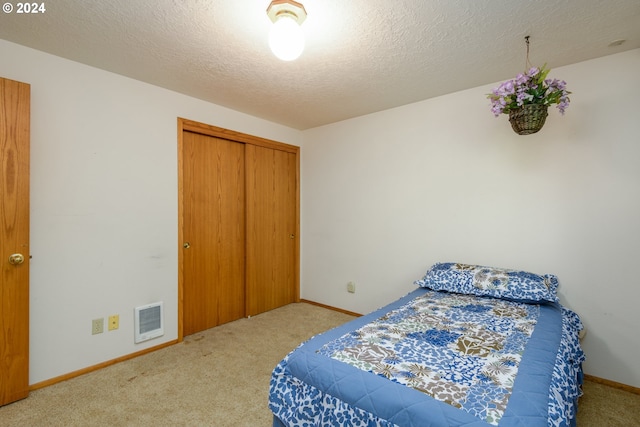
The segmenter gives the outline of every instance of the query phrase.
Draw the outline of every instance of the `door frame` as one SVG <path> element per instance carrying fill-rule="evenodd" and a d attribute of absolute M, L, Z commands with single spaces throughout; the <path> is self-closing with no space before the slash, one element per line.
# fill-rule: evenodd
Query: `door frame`
<path fill-rule="evenodd" d="M 259 146 L 296 154 L 296 168 L 295 235 L 299 238 L 295 238 L 295 249 L 294 300 L 300 302 L 300 179 L 300 147 L 239 132 L 202 123 L 178 117 L 178 140 L 177 144 L 178 154 L 178 342 L 182 342 L 184 337 L 183 324 L 184 296 L 184 262 L 183 258 L 184 226 L 184 181 L 183 136 L 184 132 L 192 132 L 240 143 Z"/>

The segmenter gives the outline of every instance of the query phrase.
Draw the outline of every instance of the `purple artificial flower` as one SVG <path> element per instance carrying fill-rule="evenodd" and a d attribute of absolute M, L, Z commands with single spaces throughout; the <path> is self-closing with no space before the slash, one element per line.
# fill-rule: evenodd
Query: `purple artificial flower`
<path fill-rule="evenodd" d="M 515 81 L 518 86 L 521 86 L 526 84 L 529 79 L 528 77 L 521 73 L 517 75 Z"/>
<path fill-rule="evenodd" d="M 518 74 L 515 79 L 503 82 L 488 95 L 491 101 L 491 110 L 497 118 L 501 114 L 507 114 L 511 111 L 528 104 L 541 104 L 545 105 L 556 104 L 559 111 L 563 114 L 568 106 L 570 101 L 568 95 L 571 93 L 566 90 L 566 81 L 555 79 L 546 79 L 542 82 L 541 78 L 546 76 L 549 71 L 544 65 L 542 68 L 534 67 L 530 68 L 527 72 Z"/>

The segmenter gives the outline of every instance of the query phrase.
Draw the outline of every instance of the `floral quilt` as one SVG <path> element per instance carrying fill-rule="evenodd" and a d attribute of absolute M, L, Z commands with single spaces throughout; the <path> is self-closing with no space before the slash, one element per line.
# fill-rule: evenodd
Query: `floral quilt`
<path fill-rule="evenodd" d="M 274 427 L 350 426 L 355 427 L 383 427 L 502 426 L 576 427 L 577 398 L 581 395 L 583 353 L 577 336 L 582 326 L 577 314 L 557 303 L 527 304 L 492 298 L 449 293 L 421 287 L 380 309 L 312 338 L 287 355 L 274 369 L 270 383 L 269 406 L 274 415 Z M 455 362 L 446 362 L 447 353 Z"/>
<path fill-rule="evenodd" d="M 408 386 L 464 411 L 490 424 L 497 425 L 502 417 L 508 402 L 524 349 L 532 333 L 540 312 L 539 305 L 526 304 L 497 299 L 442 292 L 429 292 L 390 312 L 379 319 L 322 346 L 317 352 L 321 354 Z"/>

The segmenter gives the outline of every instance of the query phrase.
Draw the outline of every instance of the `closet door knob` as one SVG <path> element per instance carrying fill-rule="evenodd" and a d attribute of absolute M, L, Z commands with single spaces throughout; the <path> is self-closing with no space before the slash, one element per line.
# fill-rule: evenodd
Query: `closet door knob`
<path fill-rule="evenodd" d="M 189 242 L 185 242 L 184 244 L 183 242 L 183 248 L 188 249 L 190 248 L 190 244 Z"/>
<path fill-rule="evenodd" d="M 290 236 L 290 239 L 294 239 L 295 237 L 295 235 L 294 234 L 290 234 L 289 238 Z"/>
<path fill-rule="evenodd" d="M 23 263 L 24 261 L 24 257 L 22 254 L 18 253 L 17 253 L 9 256 L 9 263 L 13 265 L 18 265 Z"/>

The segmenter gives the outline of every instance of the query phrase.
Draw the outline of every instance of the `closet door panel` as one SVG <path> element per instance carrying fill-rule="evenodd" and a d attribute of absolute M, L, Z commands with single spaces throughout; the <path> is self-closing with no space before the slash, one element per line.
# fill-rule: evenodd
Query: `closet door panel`
<path fill-rule="evenodd" d="M 183 132 L 183 177 L 184 211 L 183 238 L 188 247 L 183 249 L 184 280 L 183 287 L 183 331 L 186 336 L 245 316 L 245 173 L 244 144 L 197 133 Z"/>
<path fill-rule="evenodd" d="M 297 158 L 294 153 L 253 145 L 246 145 L 246 168 L 247 268 L 246 272 L 247 306 L 247 315 L 255 315 L 296 301 L 296 243 L 297 235 L 296 207 L 297 193 L 296 182 Z"/>

